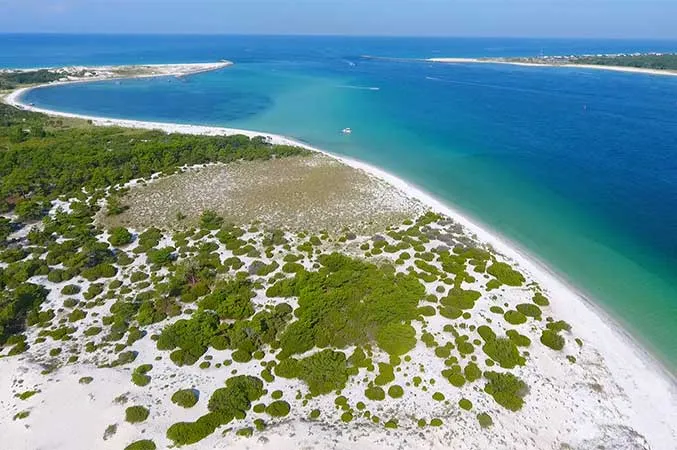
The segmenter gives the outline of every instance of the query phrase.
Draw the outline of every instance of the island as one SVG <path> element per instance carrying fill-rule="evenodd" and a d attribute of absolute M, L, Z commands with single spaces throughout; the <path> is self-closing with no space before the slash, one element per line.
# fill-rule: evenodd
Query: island
<path fill-rule="evenodd" d="M 466 449 L 667 448 L 677 441 L 677 393 L 673 376 L 605 314 L 520 249 L 403 180 L 362 162 L 334 155 L 282 136 L 247 130 L 107 119 L 43 110 L 21 102 L 21 83 L 64 82 L 34 70 L 27 79 L 12 78 L 15 88 L 0 106 L 0 378 L 4 448 L 94 449 L 237 448 L 443 448 Z M 71 80 L 120 76 L 120 72 L 90 69 Z"/>

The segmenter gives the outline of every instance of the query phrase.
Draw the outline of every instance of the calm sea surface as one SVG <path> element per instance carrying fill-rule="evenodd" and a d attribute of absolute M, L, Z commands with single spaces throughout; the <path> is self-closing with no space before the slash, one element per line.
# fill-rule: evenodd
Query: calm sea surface
<path fill-rule="evenodd" d="M 677 52 L 677 42 L 576 40 L 360 38 L 318 37 L 0 35 L 0 67 L 200 62 L 227 59 L 237 63 L 232 68 L 178 80 L 172 77 L 51 87 L 32 91 L 25 99 L 39 106 L 78 113 L 146 120 L 240 127 L 280 133 L 380 166 L 434 194 L 529 250 L 607 310 L 674 370 L 677 366 L 677 187 L 677 78 L 560 68 L 530 68 L 502 65 L 444 65 L 421 62 L 369 59 L 364 56 L 413 58 L 550 55 L 646 51 Z M 354 129 L 350 137 L 339 133 L 345 126 Z"/>

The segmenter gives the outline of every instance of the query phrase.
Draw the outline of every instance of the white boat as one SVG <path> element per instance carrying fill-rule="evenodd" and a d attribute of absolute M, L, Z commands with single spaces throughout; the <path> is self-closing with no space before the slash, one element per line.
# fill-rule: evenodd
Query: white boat
<path fill-rule="evenodd" d="M 342 134 L 350 134 L 352 133 L 352 129 L 350 128 L 345 128 L 342 130 Z"/>

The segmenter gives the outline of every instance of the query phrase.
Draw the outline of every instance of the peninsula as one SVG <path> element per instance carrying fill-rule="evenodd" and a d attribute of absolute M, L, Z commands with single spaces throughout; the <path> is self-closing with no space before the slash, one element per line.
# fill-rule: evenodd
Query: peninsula
<path fill-rule="evenodd" d="M 43 110 L 21 102 L 25 87 L 12 91 L 0 106 L 0 289 L 0 422 L 6 448 L 155 450 L 169 448 L 349 448 L 560 449 L 573 448 L 670 449 L 677 440 L 677 388 L 671 375 L 608 317 L 527 254 L 421 190 L 377 168 L 277 135 L 247 130 L 100 118 Z M 119 77 L 120 71 L 89 68 L 86 74 L 71 72 L 69 81 Z M 133 76 L 177 75 L 176 70 L 125 68 Z"/>
<path fill-rule="evenodd" d="M 525 57 L 471 58 L 430 58 L 425 61 L 444 63 L 474 63 L 507 64 L 526 66 L 576 67 L 581 68 L 661 75 L 677 75 L 677 54 L 647 53 L 648 54 L 634 53 L 635 54 L 592 55 L 549 56 Z"/>

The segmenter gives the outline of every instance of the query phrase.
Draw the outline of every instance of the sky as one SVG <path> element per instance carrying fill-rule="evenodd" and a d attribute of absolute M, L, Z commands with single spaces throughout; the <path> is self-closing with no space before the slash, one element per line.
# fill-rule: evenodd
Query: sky
<path fill-rule="evenodd" d="M 273 34 L 388 35 L 413 36 L 469 36 L 635 38 L 677 39 L 677 0 L 0 0 L 0 32 L 115 33 Z"/>

